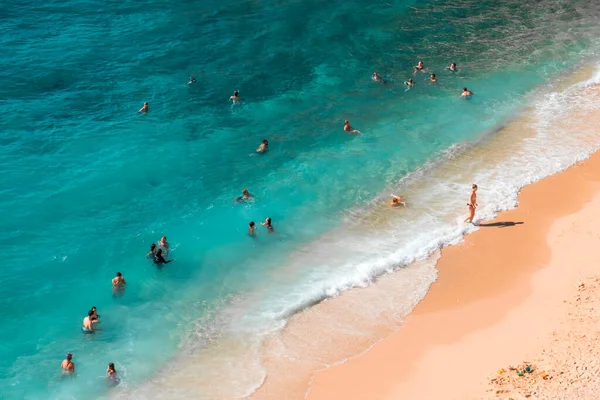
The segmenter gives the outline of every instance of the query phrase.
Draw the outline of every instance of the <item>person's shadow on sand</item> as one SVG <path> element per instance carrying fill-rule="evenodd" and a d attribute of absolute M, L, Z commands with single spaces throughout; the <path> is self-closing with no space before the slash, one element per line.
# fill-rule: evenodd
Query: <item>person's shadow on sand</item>
<path fill-rule="evenodd" d="M 481 223 L 477 226 L 486 227 L 497 227 L 501 228 L 506 227 L 511 227 L 517 225 L 524 224 L 524 222 L 520 221 L 519 222 L 507 221 L 500 221 L 502 222 L 486 223 Z"/>

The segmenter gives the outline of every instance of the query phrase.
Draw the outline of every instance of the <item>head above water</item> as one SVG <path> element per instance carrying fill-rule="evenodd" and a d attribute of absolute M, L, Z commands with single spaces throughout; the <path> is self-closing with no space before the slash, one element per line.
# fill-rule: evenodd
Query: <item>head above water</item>
<path fill-rule="evenodd" d="M 344 123 L 345 125 L 349 125 L 350 124 L 349 120 L 345 120 Z"/>
<path fill-rule="evenodd" d="M 116 372 L 115 368 L 114 363 L 109 363 L 108 365 L 108 369 L 111 371 Z"/>
<path fill-rule="evenodd" d="M 167 241 L 167 237 L 166 236 L 162 236 L 161 238 L 161 242 L 166 242 Z"/>
<path fill-rule="evenodd" d="M 239 95 L 239 91 L 237 90 L 235 90 L 233 95 L 237 97 Z"/>
<path fill-rule="evenodd" d="M 468 92 L 468 90 L 465 86 L 463 89 L 463 92 Z"/>
<path fill-rule="evenodd" d="M 271 218 L 269 217 L 266 218 L 266 223 L 269 225 L 271 225 Z"/>
<path fill-rule="evenodd" d="M 91 311 L 96 312 L 97 310 L 96 306 L 92 306 L 91 309 Z"/>
<path fill-rule="evenodd" d="M 249 195 L 249 191 L 246 189 L 245 189 L 242 191 L 243 195 L 247 196 Z"/>
<path fill-rule="evenodd" d="M 456 68 L 457 64 L 455 63 L 451 63 L 451 67 L 454 68 Z"/>
<path fill-rule="evenodd" d="M 150 247 L 151 252 L 152 251 L 155 251 L 156 247 L 156 244 L 152 243 Z"/>
<path fill-rule="evenodd" d="M 262 142 L 263 144 L 268 145 L 268 140 L 264 139 Z"/>
<path fill-rule="evenodd" d="M 434 78 L 437 76 L 435 74 L 430 74 L 432 75 L 429 77 Z"/>
<path fill-rule="evenodd" d="M 88 317 L 90 317 L 94 315 L 94 311 L 90 310 L 88 313 Z"/>
<path fill-rule="evenodd" d="M 72 352 L 71 354 L 70 352 L 66 354 L 66 359 L 69 361 L 71 361 L 73 354 L 72 356 Z"/>
<path fill-rule="evenodd" d="M 122 277 L 122 273 L 121 272 L 117 272 L 116 275 L 118 277 Z"/>
<path fill-rule="evenodd" d="M 255 226 L 255 222 L 253 221 L 252 220 L 249 224 L 250 227 L 254 227 Z"/>

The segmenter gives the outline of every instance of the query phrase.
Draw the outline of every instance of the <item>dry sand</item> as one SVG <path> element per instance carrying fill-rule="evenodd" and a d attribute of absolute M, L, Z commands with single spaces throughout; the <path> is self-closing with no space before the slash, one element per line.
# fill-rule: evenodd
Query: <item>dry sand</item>
<path fill-rule="evenodd" d="M 463 244 L 444 248 L 438 264 L 439 278 L 399 331 L 361 356 L 317 373 L 311 384 L 308 400 L 448 399 L 518 398 L 600 398 L 595 392 L 600 385 L 599 364 L 593 359 L 600 342 L 598 315 L 594 308 L 599 302 L 594 294 L 599 285 L 593 278 L 600 275 L 600 252 L 595 251 L 600 241 L 600 153 L 565 171 L 524 188 L 519 196 L 519 208 L 501 213 L 494 221 L 483 224 L 481 229 L 466 238 Z M 535 363 L 538 370 L 518 380 L 513 370 L 499 375 L 495 371 L 525 361 Z M 538 374 L 545 371 L 553 378 L 545 380 Z M 535 384 L 525 382 L 534 376 L 538 377 Z"/>

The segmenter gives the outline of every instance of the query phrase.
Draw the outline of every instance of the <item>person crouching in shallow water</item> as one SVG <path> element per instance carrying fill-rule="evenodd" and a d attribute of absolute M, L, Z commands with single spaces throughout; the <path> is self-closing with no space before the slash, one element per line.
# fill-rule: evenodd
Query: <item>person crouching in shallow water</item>
<path fill-rule="evenodd" d="M 471 98 L 469 97 L 473 96 L 473 92 L 472 92 L 465 87 L 464 86 L 462 94 L 461 95 L 462 98 Z"/>
<path fill-rule="evenodd" d="M 344 131 L 348 132 L 349 133 L 356 133 L 360 134 L 361 133 L 360 131 L 353 128 L 350 124 L 349 120 L 345 120 L 344 123 Z"/>
<path fill-rule="evenodd" d="M 254 237 L 256 235 L 255 228 L 255 222 L 253 221 L 252 220 L 249 224 L 248 229 L 248 235 L 252 237 Z"/>
<path fill-rule="evenodd" d="M 402 206 L 406 206 L 406 204 L 402 199 L 401 197 L 393 194 L 391 194 L 392 198 L 393 199 L 389 202 L 392 207 L 396 207 L 402 205 Z"/>
<path fill-rule="evenodd" d="M 68 352 L 66 356 L 65 360 L 63 360 L 61 364 L 62 374 L 65 375 L 69 375 L 73 376 L 75 373 L 75 365 L 72 361 L 72 353 Z"/>
<path fill-rule="evenodd" d="M 259 153 L 265 153 L 268 149 L 268 140 L 264 139 L 257 149 L 256 152 Z"/>
<path fill-rule="evenodd" d="M 457 66 L 457 64 L 455 63 L 451 63 L 450 66 L 449 66 L 445 68 L 449 70 L 450 71 L 458 71 Z"/>
<path fill-rule="evenodd" d="M 109 363 L 107 369 L 107 381 L 110 386 L 115 386 L 119 384 L 120 383 L 120 379 L 118 378 L 114 363 Z"/>
<path fill-rule="evenodd" d="M 275 232 L 274 228 L 272 225 L 272 223 L 271 218 L 267 217 L 265 221 L 261 225 L 266 227 L 269 234 Z"/>
<path fill-rule="evenodd" d="M 430 77 L 430 81 L 434 83 L 437 82 L 436 76 L 435 74 L 431 74 Z"/>
<path fill-rule="evenodd" d="M 472 192 L 470 197 L 470 201 L 471 202 L 467 203 L 469 213 L 469 217 L 466 218 L 464 222 L 467 223 L 465 222 L 473 223 L 473 221 L 475 214 L 476 207 L 478 206 L 477 201 L 477 191 L 478 187 L 475 183 L 472 186 Z"/>

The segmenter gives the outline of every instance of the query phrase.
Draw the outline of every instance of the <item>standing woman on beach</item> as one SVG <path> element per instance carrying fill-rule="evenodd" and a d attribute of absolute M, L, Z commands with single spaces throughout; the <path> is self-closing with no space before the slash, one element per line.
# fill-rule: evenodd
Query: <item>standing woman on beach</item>
<path fill-rule="evenodd" d="M 467 203 L 469 211 L 470 214 L 468 218 L 466 218 L 464 222 L 468 222 L 472 224 L 475 213 L 475 210 L 478 205 L 477 202 L 477 194 L 476 194 L 478 187 L 476 184 L 472 184 L 472 192 L 470 197 L 470 201 L 471 202 Z"/>

